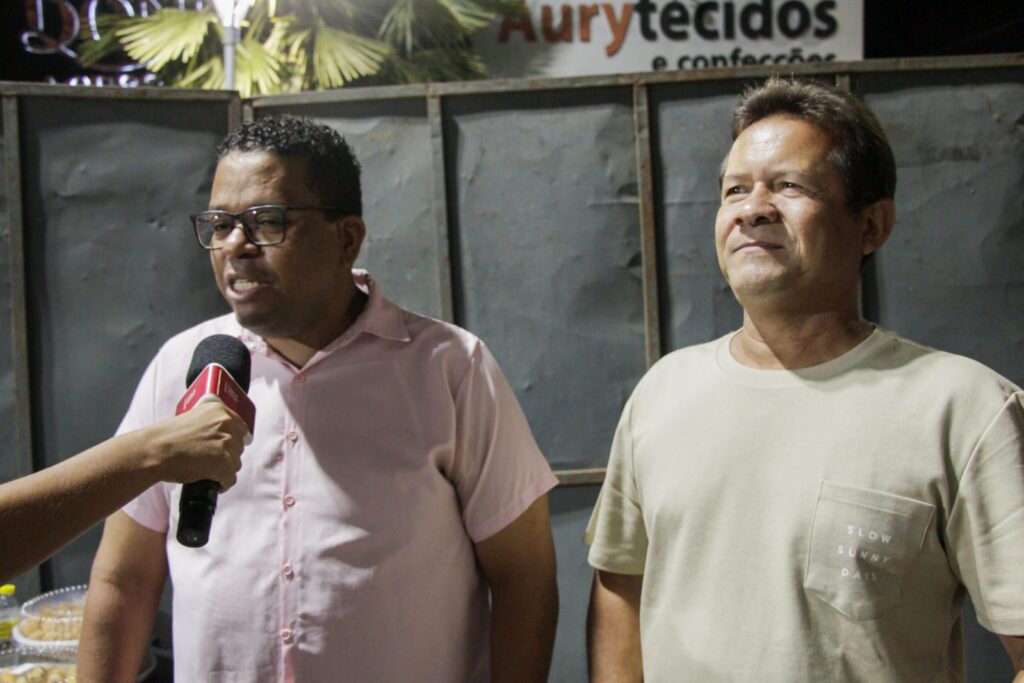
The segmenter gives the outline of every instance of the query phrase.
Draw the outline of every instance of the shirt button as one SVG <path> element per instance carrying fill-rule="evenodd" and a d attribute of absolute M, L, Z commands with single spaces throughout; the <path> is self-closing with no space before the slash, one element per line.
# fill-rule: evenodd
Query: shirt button
<path fill-rule="evenodd" d="M 281 637 L 282 641 L 286 644 L 292 643 L 294 638 L 293 633 L 290 629 L 283 629 L 281 632 Z"/>
<path fill-rule="evenodd" d="M 297 441 L 298 437 L 298 432 L 291 430 L 286 433 L 287 440 L 293 443 Z"/>
<path fill-rule="evenodd" d="M 294 570 L 290 564 L 285 564 L 282 569 L 282 573 L 285 578 L 290 581 L 294 578 Z"/>
<path fill-rule="evenodd" d="M 289 508 L 295 505 L 296 499 L 291 495 L 286 495 L 283 499 L 283 503 L 286 508 Z"/>
<path fill-rule="evenodd" d="M 294 382 L 300 384 L 304 382 L 305 380 L 305 375 L 301 374 L 299 374 L 294 377 Z"/>

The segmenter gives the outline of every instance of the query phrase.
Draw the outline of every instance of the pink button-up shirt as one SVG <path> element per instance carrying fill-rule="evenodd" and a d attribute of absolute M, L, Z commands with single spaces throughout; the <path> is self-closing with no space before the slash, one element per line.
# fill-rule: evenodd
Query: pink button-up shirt
<path fill-rule="evenodd" d="M 201 324 L 168 340 L 144 374 L 120 430 L 134 429 L 173 414 L 193 350 L 201 339 L 216 332 L 238 335 L 252 350 L 251 396 L 257 408 L 254 441 L 245 451 L 237 485 L 220 498 L 207 547 L 192 550 L 175 542 L 180 485 L 158 484 L 124 508 L 140 524 L 167 535 L 166 550 L 174 589 L 173 620 L 175 679 L 182 682 L 257 681 L 470 683 L 489 680 L 489 612 L 487 587 L 476 564 L 472 545 L 501 530 L 555 484 L 510 387 L 490 353 L 477 338 L 460 328 L 403 311 L 387 301 L 365 273 L 354 271 L 356 282 L 371 295 L 366 310 L 352 327 L 298 370 L 227 315 Z"/>

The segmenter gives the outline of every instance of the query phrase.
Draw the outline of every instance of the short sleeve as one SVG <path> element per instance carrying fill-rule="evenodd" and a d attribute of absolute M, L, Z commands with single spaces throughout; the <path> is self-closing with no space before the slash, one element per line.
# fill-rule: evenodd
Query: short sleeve
<path fill-rule="evenodd" d="M 584 537 L 584 542 L 590 546 L 588 561 L 595 569 L 624 574 L 643 574 L 648 546 L 648 540 L 639 493 L 635 476 L 633 457 L 632 417 L 634 401 L 630 399 L 623 411 L 614 437 L 605 478 Z"/>
<path fill-rule="evenodd" d="M 468 369 L 456 392 L 455 401 L 456 420 L 455 451 L 451 476 L 462 507 L 463 522 L 471 540 L 476 544 L 500 531 L 517 518 L 537 499 L 556 485 L 557 481 L 534 439 L 516 397 L 493 357 L 483 344 L 477 341 L 472 353 Z"/>
<path fill-rule="evenodd" d="M 152 486 L 122 508 L 122 511 L 138 523 L 156 532 L 163 533 L 167 531 L 169 524 L 169 503 L 165 484 L 159 483 Z M 150 425 L 156 421 L 155 412 L 155 388 L 158 371 L 157 359 L 154 359 L 147 368 L 137 387 L 128 410 L 117 431 L 118 434 L 136 430 Z"/>
<path fill-rule="evenodd" d="M 1011 396 L 980 438 L 961 479 L 960 486 L 947 526 L 951 563 L 970 594 L 980 623 L 992 632 L 1005 635 L 1024 634 L 1024 394 L 1017 392 Z"/>

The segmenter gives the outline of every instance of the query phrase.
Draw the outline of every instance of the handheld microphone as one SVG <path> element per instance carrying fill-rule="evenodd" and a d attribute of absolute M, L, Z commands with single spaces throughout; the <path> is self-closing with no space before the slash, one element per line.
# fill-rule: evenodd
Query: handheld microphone
<path fill-rule="evenodd" d="M 245 443 L 249 444 L 254 427 L 255 407 L 247 395 L 250 381 L 251 363 L 249 351 L 241 341 L 229 335 L 217 334 L 205 338 L 196 346 L 186 378 L 187 390 L 176 407 L 177 416 L 204 402 L 217 400 L 221 401 L 241 417 L 249 431 Z M 176 537 L 179 543 L 188 547 L 200 547 L 207 544 L 220 486 L 216 481 L 201 480 L 183 485 L 179 503 L 179 517 Z"/>

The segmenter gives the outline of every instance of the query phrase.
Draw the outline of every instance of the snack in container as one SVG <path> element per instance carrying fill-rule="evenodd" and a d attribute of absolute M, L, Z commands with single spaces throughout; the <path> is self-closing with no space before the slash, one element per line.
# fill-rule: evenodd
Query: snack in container
<path fill-rule="evenodd" d="M 81 585 L 59 589 L 45 593 L 24 603 L 21 608 L 21 620 L 13 631 L 14 639 L 17 644 L 29 647 L 76 647 L 81 630 L 87 586 Z"/>
<path fill-rule="evenodd" d="M 10 644 L 0 651 L 0 683 L 76 683 L 76 670 L 75 665 L 76 649 L 66 647 L 53 647 L 37 648 L 15 644 Z"/>

